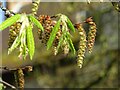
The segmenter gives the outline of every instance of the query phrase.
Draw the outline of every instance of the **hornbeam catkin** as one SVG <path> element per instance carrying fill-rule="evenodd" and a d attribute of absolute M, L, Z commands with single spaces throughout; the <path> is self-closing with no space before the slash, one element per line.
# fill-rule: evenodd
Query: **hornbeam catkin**
<path fill-rule="evenodd" d="M 52 28 L 55 26 L 56 22 L 56 21 L 53 20 L 49 17 L 51 16 L 45 15 L 40 15 L 38 18 L 38 20 L 42 25 L 44 28 L 44 32 L 43 32 L 40 30 L 38 30 L 38 34 L 39 38 L 43 44 L 44 43 L 46 45 L 47 45 L 47 41 L 48 41 L 50 37 L 50 33 L 52 32 Z M 53 46 L 57 47 L 59 40 L 62 34 L 62 31 L 59 29 L 56 35 L 54 42 L 53 41 Z"/>
<path fill-rule="evenodd" d="M 20 68 L 16 70 L 14 74 L 15 75 L 15 79 L 17 87 L 21 90 L 23 90 L 24 86 L 24 81 L 25 83 L 24 79 L 24 75 L 22 69 L 20 69 Z"/>
<path fill-rule="evenodd" d="M 35 0 L 31 3 L 33 4 L 32 11 L 32 12 L 35 16 L 37 13 L 38 8 L 40 1 L 41 0 Z"/>
<path fill-rule="evenodd" d="M 87 43 L 88 47 L 88 52 L 91 53 L 94 45 L 96 33 L 96 28 L 97 30 L 95 22 L 94 23 L 92 17 L 91 17 L 87 19 L 86 22 L 87 23 L 90 25 L 88 35 L 88 45 Z"/>
<path fill-rule="evenodd" d="M 86 42 L 87 42 L 86 38 L 86 34 L 84 28 L 83 29 L 82 24 L 76 24 L 75 27 L 75 29 L 76 27 L 79 32 L 80 37 L 79 48 L 79 49 L 77 53 L 77 63 L 80 68 L 82 68 L 84 55 L 86 50 Z"/>
<path fill-rule="evenodd" d="M 17 22 L 11 26 L 10 27 L 9 34 L 8 47 L 9 49 L 18 35 L 19 34 L 20 28 L 22 24 L 21 22 Z"/>

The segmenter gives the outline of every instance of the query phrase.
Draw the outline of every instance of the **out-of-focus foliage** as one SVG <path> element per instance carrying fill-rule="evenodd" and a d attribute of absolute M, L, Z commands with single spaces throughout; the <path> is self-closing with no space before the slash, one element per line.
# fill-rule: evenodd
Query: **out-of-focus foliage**
<path fill-rule="evenodd" d="M 51 50 L 47 51 L 44 45 L 39 42 L 38 37 L 36 32 L 38 31 L 35 27 L 34 31 L 35 41 L 37 42 L 35 56 L 32 61 L 28 60 L 24 61 L 18 61 L 16 56 L 15 53 L 9 56 L 8 57 L 5 49 L 2 57 L 2 63 L 4 66 L 13 67 L 19 67 L 21 66 L 30 64 L 34 66 L 33 72 L 29 74 L 25 75 L 26 76 L 25 81 L 26 79 L 25 87 L 36 87 L 34 88 L 41 87 L 51 87 L 49 88 L 56 87 L 60 87 L 79 88 L 77 87 L 84 88 L 88 88 L 93 87 L 100 88 L 113 88 L 118 87 L 118 13 L 113 7 L 111 3 L 92 3 L 88 4 L 79 2 L 81 3 L 41 3 L 39 8 L 38 15 L 43 14 L 54 15 L 58 13 L 63 13 L 65 14 L 75 23 L 83 21 L 87 17 L 92 16 L 96 23 L 97 29 L 97 36 L 96 40 L 95 45 L 91 54 L 86 53 L 86 57 L 84 59 L 84 64 L 82 69 L 79 68 L 76 64 L 76 59 L 75 55 L 71 54 L 67 56 L 65 56 L 61 53 L 56 56 L 53 55 Z M 78 31 L 77 33 L 73 33 L 73 43 L 75 44 L 75 48 L 78 49 L 79 37 Z M 7 39 L 5 39 L 5 38 L 7 34 L 6 32 L 3 32 L 3 44 L 7 45 Z M 25 11 L 29 12 L 28 8 L 32 8 L 29 6 L 27 6 L 23 8 L 21 12 L 27 10 Z M 89 32 L 87 31 L 89 27 L 85 27 L 86 32 Z"/>

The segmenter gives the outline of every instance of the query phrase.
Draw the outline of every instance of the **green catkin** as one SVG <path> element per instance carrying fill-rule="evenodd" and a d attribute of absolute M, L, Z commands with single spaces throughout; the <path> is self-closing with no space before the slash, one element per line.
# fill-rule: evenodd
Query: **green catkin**
<path fill-rule="evenodd" d="M 89 26 L 88 39 L 88 45 L 87 43 L 88 48 L 88 52 L 91 53 L 94 45 L 96 33 L 96 28 L 97 30 L 96 25 L 93 21 L 92 17 L 91 17 L 87 19 L 86 22 L 87 23 L 91 26 Z"/>
<path fill-rule="evenodd" d="M 9 34 L 8 47 L 9 49 L 18 35 L 20 30 L 21 24 L 21 22 L 17 22 L 11 26 L 10 27 Z"/>
<path fill-rule="evenodd" d="M 40 0 L 33 0 L 32 4 L 33 4 L 32 10 L 32 14 L 35 15 L 37 14 L 38 7 L 40 2 Z"/>
<path fill-rule="evenodd" d="M 82 68 L 84 55 L 86 50 L 86 42 L 87 42 L 86 38 L 86 34 L 84 28 L 83 29 L 82 24 L 75 24 L 75 29 L 76 27 L 78 31 L 80 36 L 79 49 L 77 53 L 77 63 L 80 68 Z"/>

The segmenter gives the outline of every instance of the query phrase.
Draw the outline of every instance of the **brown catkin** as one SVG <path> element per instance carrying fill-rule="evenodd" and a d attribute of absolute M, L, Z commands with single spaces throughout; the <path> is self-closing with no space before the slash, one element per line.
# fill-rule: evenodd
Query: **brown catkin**
<path fill-rule="evenodd" d="M 48 39 L 49 41 L 51 30 L 52 32 L 52 29 L 56 23 L 56 21 L 52 20 L 50 16 L 46 15 L 40 15 L 38 18 L 39 21 L 42 25 L 44 29 L 44 32 L 43 32 L 40 30 L 38 30 L 38 34 L 39 38 L 43 44 L 44 43 L 46 46 Z M 53 43 L 53 46 L 57 47 L 56 46 L 58 45 L 59 39 L 61 36 L 62 31 L 60 30 L 59 29 L 56 35 L 55 39 Z"/>
<path fill-rule="evenodd" d="M 86 22 L 87 23 L 91 26 L 89 26 L 88 39 L 88 52 L 91 53 L 94 45 L 96 33 L 96 28 L 97 30 L 95 22 L 94 23 L 92 17 L 91 17 L 87 19 Z"/>
<path fill-rule="evenodd" d="M 20 30 L 21 24 L 21 22 L 17 22 L 15 23 L 11 26 L 10 27 L 9 34 L 8 47 L 9 49 L 18 35 Z"/>
<path fill-rule="evenodd" d="M 16 84 L 19 89 L 19 90 L 23 90 L 24 86 L 24 81 L 25 83 L 24 78 L 23 70 L 19 68 L 19 69 L 16 70 L 14 74 L 15 74 L 15 78 Z"/>
<path fill-rule="evenodd" d="M 79 49 L 77 53 L 77 63 L 80 68 L 82 68 L 84 55 L 86 50 L 86 42 L 87 42 L 86 38 L 86 34 L 84 28 L 83 29 L 82 24 L 75 24 L 75 29 L 76 27 L 78 31 L 80 36 Z"/>

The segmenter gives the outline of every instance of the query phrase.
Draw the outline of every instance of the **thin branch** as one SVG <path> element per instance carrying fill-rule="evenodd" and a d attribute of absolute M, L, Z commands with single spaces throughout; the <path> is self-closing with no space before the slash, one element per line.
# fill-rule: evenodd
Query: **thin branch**
<path fill-rule="evenodd" d="M 2 6 L 2 2 L 0 2 L 0 8 L 5 12 L 5 16 L 8 17 L 15 15 L 17 13 L 15 13 L 12 11 L 11 11 L 8 9 Z"/>
<path fill-rule="evenodd" d="M 11 87 L 12 89 L 16 90 L 16 87 L 2 80 L 0 80 L 0 83 L 2 83 L 7 86 Z"/>

